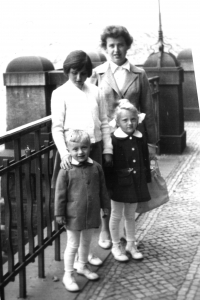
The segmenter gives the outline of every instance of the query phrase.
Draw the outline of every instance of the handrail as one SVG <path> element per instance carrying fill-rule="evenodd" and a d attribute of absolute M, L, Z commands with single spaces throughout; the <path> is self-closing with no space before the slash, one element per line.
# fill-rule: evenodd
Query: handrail
<path fill-rule="evenodd" d="M 27 134 L 36 130 L 38 130 L 43 127 L 47 126 L 47 124 L 51 124 L 51 116 L 48 116 L 43 118 L 26 124 L 18 127 L 14 129 L 7 131 L 3 134 L 1 134 L 0 139 L 0 145 L 13 140 L 19 137 L 20 136 Z"/>

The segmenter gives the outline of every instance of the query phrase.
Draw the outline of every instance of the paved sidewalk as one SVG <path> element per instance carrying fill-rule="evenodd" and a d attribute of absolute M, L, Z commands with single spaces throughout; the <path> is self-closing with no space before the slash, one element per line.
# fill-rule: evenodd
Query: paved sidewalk
<path fill-rule="evenodd" d="M 144 255 L 143 261 L 135 261 L 131 259 L 126 263 L 120 263 L 115 260 L 108 250 L 103 250 L 97 245 L 98 233 L 97 231 L 92 244 L 93 249 L 104 261 L 104 265 L 97 270 L 101 278 L 95 282 L 88 282 L 82 276 L 77 276 L 78 282 L 83 289 L 80 293 L 70 293 L 64 289 L 62 284 L 63 266 L 63 261 L 59 262 L 55 262 L 53 258 L 53 247 L 49 247 L 45 252 L 46 262 L 46 279 L 37 279 L 37 263 L 30 264 L 27 270 L 28 285 L 27 288 L 28 299 L 33 300 L 53 300 L 58 299 L 75 300 L 113 300 L 117 299 L 130 300 L 200 300 L 200 294 L 200 179 L 200 122 L 198 123 L 186 123 L 187 139 L 187 147 L 182 155 L 164 155 L 160 156 L 159 163 L 160 168 L 163 175 L 166 179 L 170 196 L 170 201 L 163 206 L 148 213 L 140 215 L 136 223 L 136 237 L 139 242 L 139 246 Z M 15 282 L 8 285 L 6 289 L 6 300 L 13 300 L 18 298 L 18 277 Z M 65 236 L 63 233 L 62 240 L 62 252 L 64 251 L 65 245 Z M 59 281 L 53 281 L 54 276 L 58 277 Z"/>

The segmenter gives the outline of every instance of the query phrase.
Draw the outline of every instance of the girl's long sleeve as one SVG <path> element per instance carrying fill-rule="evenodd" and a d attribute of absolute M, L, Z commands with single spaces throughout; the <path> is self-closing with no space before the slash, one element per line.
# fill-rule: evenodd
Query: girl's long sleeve
<path fill-rule="evenodd" d="M 54 141 L 62 159 L 64 156 L 68 154 L 68 153 L 64 138 L 64 129 L 65 115 L 66 109 L 65 102 L 62 96 L 60 96 L 58 91 L 56 89 L 52 94 L 51 104 L 52 120 L 52 133 Z"/>

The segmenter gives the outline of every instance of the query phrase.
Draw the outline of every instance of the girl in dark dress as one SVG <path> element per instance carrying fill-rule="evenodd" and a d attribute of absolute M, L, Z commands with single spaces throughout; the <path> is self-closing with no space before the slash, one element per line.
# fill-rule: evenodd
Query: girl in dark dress
<path fill-rule="evenodd" d="M 146 182 L 150 182 L 150 173 L 148 148 L 147 144 L 143 138 L 142 133 L 137 129 L 138 125 L 145 116 L 145 114 L 139 114 L 135 106 L 125 99 L 119 101 L 118 107 L 116 108 L 115 119 L 117 127 L 112 136 L 113 150 L 113 167 L 106 170 L 107 184 L 111 198 L 111 207 L 110 230 L 113 245 L 112 249 L 112 253 L 115 259 L 119 261 L 126 261 L 129 259 L 125 252 L 129 252 L 134 259 L 142 259 L 143 255 L 137 249 L 135 241 L 135 211 L 137 207 L 137 203 L 147 201 L 151 199 Z M 119 226 L 123 214 L 124 213 L 127 244 L 125 250 L 120 243 Z"/>

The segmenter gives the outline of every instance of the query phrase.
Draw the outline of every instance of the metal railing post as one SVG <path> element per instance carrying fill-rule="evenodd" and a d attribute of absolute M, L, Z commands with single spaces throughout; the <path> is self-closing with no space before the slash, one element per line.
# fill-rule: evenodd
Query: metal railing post
<path fill-rule="evenodd" d="M 18 165 L 15 170 L 15 190 L 16 194 L 17 216 L 17 223 L 18 245 L 18 250 L 19 264 L 23 264 L 25 261 L 25 253 L 24 232 L 24 221 L 23 202 L 22 181 L 22 174 L 21 165 Z M 24 265 L 19 272 L 19 297 L 24 298 L 26 297 L 26 270 Z M 14 155 L 15 161 L 20 161 L 21 157 L 21 151 L 20 138 L 14 140 Z"/>

